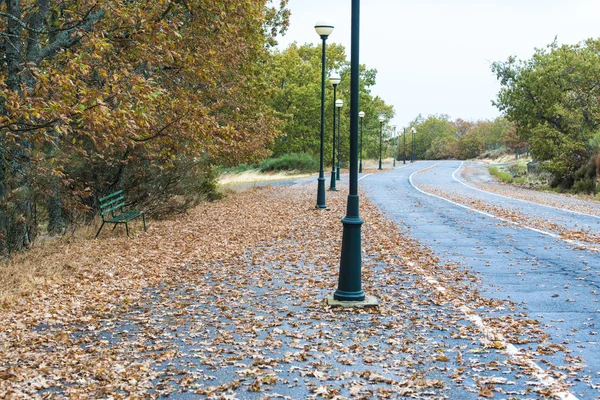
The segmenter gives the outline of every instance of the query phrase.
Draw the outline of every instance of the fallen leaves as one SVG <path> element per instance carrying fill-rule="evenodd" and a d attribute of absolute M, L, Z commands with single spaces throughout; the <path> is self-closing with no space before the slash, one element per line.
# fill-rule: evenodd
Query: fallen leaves
<path fill-rule="evenodd" d="M 536 389 L 525 383 L 524 366 L 514 364 L 503 354 L 504 348 L 491 338 L 491 342 L 463 317 L 459 307 L 467 303 L 477 310 L 511 307 L 508 303 L 481 297 L 476 290 L 477 279 L 459 266 L 442 264 L 438 258 L 383 217 L 373 205 L 363 199 L 363 289 L 380 297 L 381 307 L 371 310 L 336 310 L 327 308 L 323 301 L 336 287 L 341 239 L 341 217 L 346 209 L 344 193 L 328 194 L 329 213 L 312 210 L 314 191 L 312 185 L 278 189 L 264 188 L 234 194 L 222 201 L 201 205 L 184 218 L 155 224 L 132 240 L 116 237 L 96 241 L 82 248 L 69 248 L 69 264 L 77 266 L 71 278 L 43 289 L 40 295 L 1 313 L 4 324 L 0 328 L 0 391 L 14 397 L 41 396 L 46 389 L 49 397 L 109 397 L 149 398 L 189 392 L 211 398 L 282 397 L 362 398 L 445 397 L 449 387 L 459 391 L 486 390 L 503 382 L 490 380 L 477 390 L 474 375 L 501 369 L 514 378 L 517 394 Z M 543 338 L 530 318 L 506 318 L 493 327 L 513 337 Z M 423 276 L 431 277 L 446 290 L 438 293 Z"/>

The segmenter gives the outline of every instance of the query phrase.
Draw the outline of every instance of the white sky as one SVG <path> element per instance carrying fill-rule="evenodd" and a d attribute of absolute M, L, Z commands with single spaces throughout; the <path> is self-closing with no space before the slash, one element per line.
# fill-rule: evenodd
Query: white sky
<path fill-rule="evenodd" d="M 448 114 L 452 118 L 462 118 L 468 120 L 491 119 L 501 115 L 491 104 L 500 87 L 490 67 L 492 62 L 506 60 L 511 54 L 523 59 L 529 59 L 536 48 L 546 47 L 557 35 L 559 44 L 574 44 L 591 37 L 600 37 L 600 0 L 405 0 L 362 0 L 361 5 L 361 29 L 360 62 L 378 70 L 377 83 L 372 92 L 394 106 L 396 116 L 392 123 L 404 127 L 420 113 L 425 117 L 434 114 Z M 329 20 L 336 28 L 327 41 L 344 45 L 350 58 L 351 16 L 351 0 L 290 0 L 291 24 L 286 36 L 279 38 L 280 47 L 285 47 L 293 42 L 318 44 L 321 40 L 314 30 L 316 20 Z"/>

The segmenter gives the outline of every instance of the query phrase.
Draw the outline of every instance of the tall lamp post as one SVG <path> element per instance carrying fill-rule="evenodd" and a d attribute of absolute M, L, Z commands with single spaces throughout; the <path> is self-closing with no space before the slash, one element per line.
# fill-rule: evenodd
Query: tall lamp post
<path fill-rule="evenodd" d="M 396 167 L 397 147 L 397 141 L 396 130 L 397 126 L 395 124 L 393 127 L 394 145 L 394 152 L 393 163 L 393 167 Z"/>
<path fill-rule="evenodd" d="M 411 159 L 411 163 L 414 162 L 415 158 L 414 156 L 415 148 L 415 136 L 416 130 L 413 126 L 411 129 L 412 137 L 412 144 Z"/>
<path fill-rule="evenodd" d="M 341 140 L 340 136 L 341 116 L 341 107 L 343 106 L 343 102 L 341 99 L 337 99 L 335 103 L 335 105 L 338 110 L 338 119 L 337 117 L 338 122 L 337 143 L 338 148 L 337 169 L 337 171 L 336 180 L 340 180 L 340 167 L 341 149 L 340 144 Z"/>
<path fill-rule="evenodd" d="M 360 137 L 359 152 L 360 158 L 359 167 L 359 171 L 357 172 L 362 173 L 363 171 L 363 164 L 362 160 L 363 154 L 363 121 L 365 114 L 363 111 L 360 111 L 358 115 L 359 115 L 360 121 Z"/>
<path fill-rule="evenodd" d="M 332 24 L 324 21 L 318 21 L 315 25 L 315 29 L 322 39 L 322 53 L 321 96 L 321 113 L 320 136 L 320 168 L 319 172 L 316 208 L 323 209 L 327 208 L 325 201 L 325 188 L 324 165 L 324 130 L 325 108 L 325 83 L 326 61 L 326 41 L 328 37 L 333 31 L 334 28 Z"/>
<path fill-rule="evenodd" d="M 403 164 L 406 164 L 406 128 L 403 128 L 403 140 L 404 144 L 403 157 Z"/>
<path fill-rule="evenodd" d="M 341 80 L 340 75 L 335 72 L 332 72 L 329 77 L 329 81 L 332 83 L 334 90 L 333 120 L 332 148 L 332 168 L 330 184 L 330 190 L 335 191 L 337 190 L 336 185 L 336 105 L 337 87 Z"/>
<path fill-rule="evenodd" d="M 338 288 L 328 300 L 329 305 L 339 305 L 353 307 L 377 306 L 377 301 L 374 297 L 365 295 L 362 289 L 361 277 L 362 261 L 361 238 L 361 227 L 364 221 L 359 217 L 358 171 L 359 79 L 360 0 L 352 0 L 351 51 L 351 77 L 350 116 L 350 151 L 349 174 L 349 195 L 347 201 L 346 216 L 342 219 L 343 231 Z"/>
<path fill-rule="evenodd" d="M 381 114 L 378 119 L 380 123 L 380 133 L 379 160 L 379 170 L 382 170 L 382 137 L 383 127 L 383 123 L 385 120 L 385 116 L 382 114 Z"/>

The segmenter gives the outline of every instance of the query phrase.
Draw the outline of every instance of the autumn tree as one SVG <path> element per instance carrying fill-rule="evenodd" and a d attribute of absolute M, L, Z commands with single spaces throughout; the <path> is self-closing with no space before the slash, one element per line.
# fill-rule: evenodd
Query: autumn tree
<path fill-rule="evenodd" d="M 259 159 L 267 154 L 267 147 L 278 133 L 278 121 L 264 101 L 273 91 L 263 69 L 276 35 L 285 30 L 289 14 L 284 0 L 275 6 L 263 1 L 241 1 L 223 0 L 208 2 L 196 0 L 151 1 L 107 0 L 0 0 L 3 59 L 0 68 L 0 217 L 0 251 L 9 251 L 28 244 L 34 237 L 40 220 L 50 220 L 49 231 L 56 230 L 87 210 L 94 210 L 97 197 L 118 187 L 127 189 L 134 201 L 153 202 L 158 206 L 175 195 L 186 198 L 185 206 L 194 202 L 210 183 L 211 165 Z M 39 206 L 47 206 L 48 212 L 42 212 Z"/>

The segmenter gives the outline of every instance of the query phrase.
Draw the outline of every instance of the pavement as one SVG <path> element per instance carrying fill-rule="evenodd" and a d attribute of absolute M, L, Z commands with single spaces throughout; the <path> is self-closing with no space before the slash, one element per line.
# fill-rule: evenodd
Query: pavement
<path fill-rule="evenodd" d="M 557 370 L 569 370 L 573 360 L 578 360 L 585 379 L 581 381 L 573 380 L 570 392 L 581 398 L 597 398 L 600 394 L 600 345 L 597 337 L 600 326 L 600 254 L 596 251 L 597 243 L 588 243 L 588 250 L 550 234 L 553 223 L 570 229 L 581 229 L 597 234 L 600 230 L 600 207 L 595 215 L 540 205 L 487 192 L 471 186 L 460 173 L 463 165 L 460 161 L 421 162 L 403 167 L 382 175 L 374 175 L 361 181 L 362 187 L 370 199 L 382 209 L 387 217 L 410 230 L 410 235 L 434 251 L 443 261 L 456 263 L 476 274 L 479 281 L 478 288 L 485 297 L 512 301 L 510 309 L 499 309 L 484 315 L 491 320 L 520 315 L 539 322 L 539 329 L 547 336 L 544 347 L 565 348 L 568 357 L 556 357 L 541 351 L 536 361 L 546 369 L 548 365 Z M 526 217 L 517 224 L 505 223 L 502 213 L 489 215 L 490 206 L 519 213 Z M 528 220 L 543 221 L 551 226 L 548 230 L 528 229 Z M 476 202 L 482 202 L 488 205 L 485 210 L 477 209 Z M 517 349 L 531 346 L 516 344 Z"/>
<path fill-rule="evenodd" d="M 363 173 L 360 178 L 363 226 L 363 289 L 380 302 L 378 308 L 350 309 L 328 307 L 326 299 L 336 288 L 347 185 L 343 175 L 338 192 L 327 192 L 327 210 L 314 210 L 316 181 L 280 182 L 244 195 L 245 200 L 211 218 L 207 211 L 200 212 L 208 238 L 218 231 L 229 230 L 228 239 L 244 250 L 228 253 L 225 241 L 212 243 L 218 257 L 203 257 L 184 243 L 171 251 L 191 254 L 185 263 L 169 268 L 153 279 L 139 271 L 136 278 L 147 282 L 140 296 L 117 307 L 102 306 L 97 320 L 79 318 L 59 323 L 22 323 L 17 309 L 8 319 L 10 330 L 1 332 L 0 388 L 7 398 L 160 398 L 191 399 L 426 398 L 430 399 L 531 398 L 592 399 L 600 397 L 600 360 L 597 340 L 599 255 L 590 248 L 578 248 L 573 243 L 505 221 L 475 206 L 494 204 L 500 208 L 515 207 L 529 218 L 596 230 L 596 219 L 555 209 L 538 207 L 475 190 L 459 182 L 461 162 L 422 162 Z M 187 216 L 178 228 L 184 236 L 196 227 L 193 216 Z M 262 238 L 251 243 L 247 231 L 267 218 L 266 230 L 250 234 Z M 152 228 L 147 236 L 153 246 L 162 246 L 163 240 L 152 240 Z M 77 308 L 85 308 L 85 297 L 78 296 Z M 76 365 L 82 371 L 71 374 Z"/>

